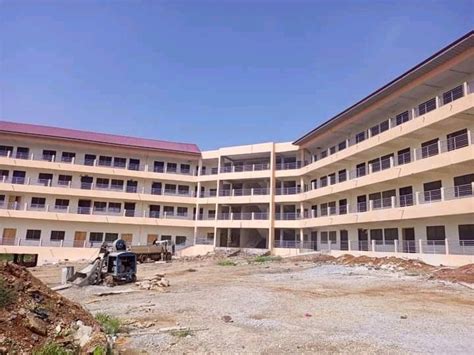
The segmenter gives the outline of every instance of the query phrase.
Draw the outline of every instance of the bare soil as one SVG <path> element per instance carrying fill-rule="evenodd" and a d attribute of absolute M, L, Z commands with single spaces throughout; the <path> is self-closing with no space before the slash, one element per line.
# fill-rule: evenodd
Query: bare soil
<path fill-rule="evenodd" d="M 436 278 L 468 282 L 473 268 L 466 267 L 460 271 L 436 268 L 419 262 L 392 258 L 381 261 L 344 256 L 338 259 L 322 256 L 257 262 L 248 258 L 232 258 L 236 265 L 220 266 L 217 258 L 188 259 L 165 264 L 157 263 L 139 265 L 138 281 L 145 280 L 158 273 L 165 274 L 171 285 L 154 291 L 143 290 L 134 285 L 116 286 L 113 290 L 133 290 L 137 292 L 98 297 L 97 293 L 111 289 L 104 286 L 91 286 L 79 289 L 73 288 L 61 291 L 63 295 L 80 303 L 93 313 L 103 312 L 120 317 L 124 328 L 115 343 L 121 353 L 259 353 L 264 354 L 287 353 L 443 353 L 472 354 L 474 350 L 474 291 L 465 285 L 440 280 Z M 60 266 L 44 266 L 33 270 L 36 275 L 52 286 L 59 282 Z M 174 331 L 163 328 L 186 327 L 186 331 Z"/>

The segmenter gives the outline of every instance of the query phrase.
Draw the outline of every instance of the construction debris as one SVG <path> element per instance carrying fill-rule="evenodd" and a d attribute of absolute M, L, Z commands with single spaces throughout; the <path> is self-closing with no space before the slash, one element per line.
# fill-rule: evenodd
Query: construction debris
<path fill-rule="evenodd" d="M 109 291 L 94 293 L 94 295 L 99 297 L 113 295 L 117 295 L 129 293 L 137 292 L 137 290 L 127 289 L 124 290 L 110 291 Z"/>
<path fill-rule="evenodd" d="M 8 296 L 7 302 L 2 303 L 0 310 L 0 349 L 6 349 L 6 353 L 32 354 L 46 344 L 53 343 L 73 353 L 86 353 L 94 351 L 95 347 L 108 348 L 107 337 L 90 313 L 77 304 L 67 299 L 58 293 L 50 289 L 39 280 L 32 276 L 26 268 L 12 263 L 0 263 L 0 281 L 1 293 Z M 91 331 L 84 333 L 84 326 Z"/>
<path fill-rule="evenodd" d="M 157 274 L 150 278 L 143 280 L 145 281 L 136 282 L 136 286 L 137 286 L 142 289 L 149 290 L 157 290 L 161 291 L 165 288 L 169 287 L 170 285 L 169 281 L 164 277 L 164 274 Z"/>

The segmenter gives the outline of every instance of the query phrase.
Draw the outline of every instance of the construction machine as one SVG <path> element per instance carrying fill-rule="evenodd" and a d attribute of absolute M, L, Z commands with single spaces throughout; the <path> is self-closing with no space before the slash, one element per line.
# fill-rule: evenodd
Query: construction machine
<path fill-rule="evenodd" d="M 127 247 L 125 241 L 121 239 L 118 239 L 113 242 L 112 247 L 104 243 L 101 248 L 98 257 L 82 270 L 75 273 L 68 281 L 78 286 L 92 285 L 96 285 L 104 282 L 108 285 L 112 285 L 122 283 L 136 282 L 137 262 L 137 255 L 130 251 L 127 251 Z"/>
<path fill-rule="evenodd" d="M 155 261 L 170 261 L 175 251 L 175 246 L 172 242 L 167 240 L 159 241 L 155 240 L 152 245 L 143 246 L 137 245 L 129 247 L 129 251 L 133 253 L 137 256 L 137 260 L 141 263 L 147 262 L 148 260 Z"/>

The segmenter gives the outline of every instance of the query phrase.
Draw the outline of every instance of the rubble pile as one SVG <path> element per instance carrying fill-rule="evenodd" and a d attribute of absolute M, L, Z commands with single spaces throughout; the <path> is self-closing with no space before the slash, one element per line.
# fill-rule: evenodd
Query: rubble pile
<path fill-rule="evenodd" d="M 393 271 L 404 271 L 415 272 L 421 274 L 427 274 L 433 272 L 437 268 L 421 261 L 412 259 L 405 259 L 394 257 L 385 257 L 379 258 L 364 256 L 355 256 L 347 254 L 337 257 L 335 261 L 340 264 L 352 266 L 361 265 L 377 269 L 383 269 Z"/>
<path fill-rule="evenodd" d="M 474 264 L 468 264 L 455 269 L 449 268 L 444 268 L 436 271 L 433 275 L 434 278 L 447 281 L 456 282 L 461 282 L 474 284 Z"/>
<path fill-rule="evenodd" d="M 146 290 L 163 291 L 170 286 L 170 282 L 166 279 L 164 274 L 155 274 L 153 277 L 146 279 L 142 281 L 136 282 L 136 286 L 137 286 L 142 289 Z"/>
<path fill-rule="evenodd" d="M 73 352 L 90 353 L 98 348 L 107 349 L 107 337 L 91 314 L 84 309 L 80 305 L 69 300 L 49 288 L 34 276 L 24 267 L 10 263 L 0 263 L 0 279 L 3 295 L 8 294 L 9 300 L 0 307 L 0 354 L 7 353 L 32 354 L 46 344 L 54 343 L 63 348 Z"/>

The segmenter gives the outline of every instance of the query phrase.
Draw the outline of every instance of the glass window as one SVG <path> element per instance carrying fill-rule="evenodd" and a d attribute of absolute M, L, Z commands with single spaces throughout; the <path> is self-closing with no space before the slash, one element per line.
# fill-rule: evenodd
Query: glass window
<path fill-rule="evenodd" d="M 104 233 L 100 232 L 91 232 L 90 234 L 89 241 L 91 242 L 100 243 L 98 242 L 103 242 Z"/>
<path fill-rule="evenodd" d="M 418 111 L 419 115 L 422 115 L 436 109 L 436 98 L 433 98 L 423 103 L 418 106 Z"/>
<path fill-rule="evenodd" d="M 365 132 L 365 131 L 361 132 L 356 135 L 356 143 L 358 143 L 364 141 L 366 139 Z"/>
<path fill-rule="evenodd" d="M 41 230 L 27 230 L 26 236 L 26 240 L 40 240 L 41 236 Z"/>
<path fill-rule="evenodd" d="M 458 99 L 464 96 L 463 90 L 463 86 L 461 85 L 458 86 L 448 91 L 443 94 L 443 104 L 446 104 Z"/>
<path fill-rule="evenodd" d="M 50 241 L 63 241 L 65 238 L 65 231 L 51 231 Z"/>
<path fill-rule="evenodd" d="M 409 119 L 409 113 L 410 112 L 406 111 L 401 113 L 397 115 L 396 116 L 395 121 L 397 126 L 402 124 L 408 121 Z"/>

